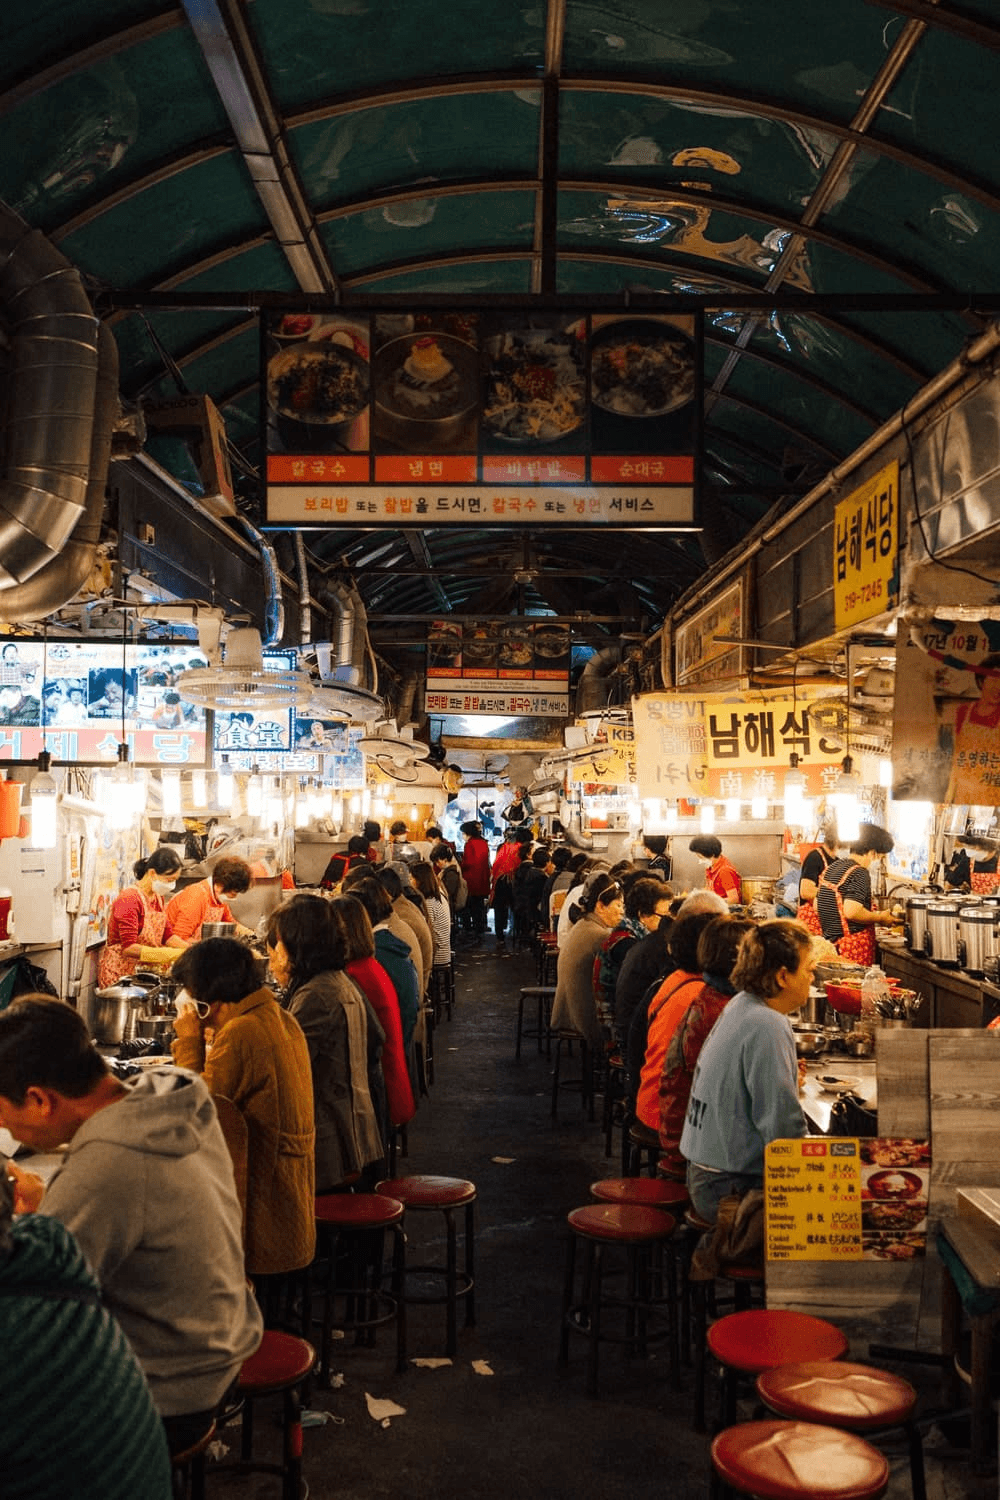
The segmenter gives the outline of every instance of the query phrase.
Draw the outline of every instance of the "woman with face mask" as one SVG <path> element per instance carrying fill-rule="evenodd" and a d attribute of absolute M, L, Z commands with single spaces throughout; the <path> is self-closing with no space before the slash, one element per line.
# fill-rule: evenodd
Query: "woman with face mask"
<path fill-rule="evenodd" d="M 137 860 L 132 868 L 136 881 L 121 892 L 112 905 L 108 929 L 108 939 L 100 960 L 98 975 L 99 987 L 103 988 L 136 971 L 143 948 L 161 948 L 165 929 L 165 905 L 174 889 L 182 862 L 176 850 L 169 846 L 160 846 L 146 859 Z"/>

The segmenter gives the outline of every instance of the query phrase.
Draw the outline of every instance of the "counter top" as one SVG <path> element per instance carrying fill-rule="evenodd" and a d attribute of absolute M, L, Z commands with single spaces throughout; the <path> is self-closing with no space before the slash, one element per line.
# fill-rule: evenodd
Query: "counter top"
<path fill-rule="evenodd" d="M 818 1079 L 823 1076 L 831 1076 L 846 1080 L 857 1080 L 856 1095 L 870 1109 L 877 1110 L 877 1082 L 876 1063 L 873 1058 L 853 1058 L 834 1056 L 824 1056 L 807 1061 L 806 1074 L 800 1097 L 804 1113 L 821 1134 L 829 1133 L 831 1111 L 839 1095 L 823 1091 Z"/>

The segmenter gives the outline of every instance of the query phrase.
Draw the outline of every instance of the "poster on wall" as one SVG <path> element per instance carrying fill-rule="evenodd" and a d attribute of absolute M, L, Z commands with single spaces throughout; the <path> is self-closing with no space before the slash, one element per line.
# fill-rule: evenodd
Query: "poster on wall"
<path fill-rule="evenodd" d="M 893 798 L 959 805 L 1000 806 L 1000 622 L 956 623 L 935 619 L 924 625 L 912 625 L 907 638 L 897 641 L 893 749 Z"/>
<path fill-rule="evenodd" d="M 806 709 L 825 695 L 818 689 L 801 687 L 794 696 L 788 691 L 725 694 L 661 693 L 640 696 L 632 704 L 638 795 L 642 798 L 708 798 L 748 800 L 756 795 L 778 800 L 792 752 L 799 756 L 799 768 L 805 775 L 808 796 L 827 796 L 841 773 L 844 748 L 840 740 L 828 739 L 809 717 Z"/>
<path fill-rule="evenodd" d="M 696 315 L 628 315 L 546 310 L 527 305 L 497 309 L 415 309 L 376 313 L 300 310 L 263 316 L 264 438 L 267 454 L 267 518 L 269 525 L 496 525 L 694 527 L 701 414 L 701 323 Z"/>
<path fill-rule="evenodd" d="M 721 593 L 710 605 L 676 627 L 674 639 L 675 663 L 674 680 L 677 686 L 712 683 L 740 677 L 745 671 L 746 648 L 730 642 L 745 635 L 744 603 L 746 592 L 743 579 L 739 580 Z"/>

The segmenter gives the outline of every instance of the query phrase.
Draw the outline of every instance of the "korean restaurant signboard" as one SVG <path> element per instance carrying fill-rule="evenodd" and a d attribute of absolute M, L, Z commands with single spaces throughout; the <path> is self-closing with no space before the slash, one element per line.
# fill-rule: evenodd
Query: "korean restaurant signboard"
<path fill-rule="evenodd" d="M 892 798 L 967 806 L 1000 806 L 1000 621 L 986 620 L 976 623 L 934 619 L 925 623 L 916 623 L 896 642 Z"/>
<path fill-rule="evenodd" d="M 835 624 L 838 630 L 884 613 L 898 603 L 899 573 L 898 558 L 899 466 L 895 459 L 837 505 L 834 512 L 833 565 Z"/>
<path fill-rule="evenodd" d="M 813 688 L 799 688 L 794 697 L 791 692 L 723 693 L 669 693 L 642 695 L 632 701 L 638 795 L 642 798 L 749 799 L 754 796 L 780 797 L 784 774 L 789 768 L 791 752 L 797 753 L 810 797 L 828 794 L 841 771 L 843 745 L 826 739 L 808 717 L 807 708 L 827 694 Z"/>
<path fill-rule="evenodd" d="M 433 622 L 428 633 L 425 706 L 428 713 L 568 717 L 569 705 L 570 632 L 567 626 L 519 618 L 505 625 L 494 622 L 456 624 L 445 620 Z"/>
<path fill-rule="evenodd" d="M 696 315 L 629 316 L 546 311 L 528 307 L 486 311 L 302 312 L 265 314 L 262 325 L 268 526 L 577 526 L 694 528 L 700 435 L 701 325 Z"/>
<path fill-rule="evenodd" d="M 592 745 L 589 759 L 571 762 L 566 773 L 570 783 L 584 786 L 597 784 L 612 786 L 631 786 L 635 781 L 635 757 L 634 732 L 631 724 L 602 724 Z"/>
<path fill-rule="evenodd" d="M 765 1224 L 767 1261 L 910 1261 L 925 1256 L 931 1155 L 930 1144 L 925 1138 L 810 1138 L 775 1140 L 765 1150 Z"/>
<path fill-rule="evenodd" d="M 675 664 L 673 680 L 677 686 L 712 683 L 739 678 L 745 670 L 745 648 L 732 642 L 745 634 L 744 606 L 745 594 L 744 582 L 740 578 L 703 609 L 676 627 L 674 637 Z"/>

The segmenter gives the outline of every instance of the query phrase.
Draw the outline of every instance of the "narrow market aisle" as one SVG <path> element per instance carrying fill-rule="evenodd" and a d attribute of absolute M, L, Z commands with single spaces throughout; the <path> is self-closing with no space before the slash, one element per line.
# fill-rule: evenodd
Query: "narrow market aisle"
<path fill-rule="evenodd" d="M 617 1173 L 615 1162 L 605 1160 L 600 1125 L 588 1122 L 576 1095 L 562 1095 L 558 1124 L 550 1121 L 548 1064 L 531 1039 L 515 1062 L 514 1035 L 518 986 L 535 982 L 530 955 L 498 956 L 491 934 L 479 942 L 457 949 L 455 1017 L 436 1031 L 436 1081 L 410 1129 L 410 1153 L 399 1171 L 466 1177 L 477 1184 L 476 1329 L 459 1328 L 458 1356 L 450 1366 L 395 1373 L 393 1330 L 381 1329 L 375 1350 L 335 1344 L 333 1368 L 344 1379 L 337 1389 L 315 1391 L 310 1405 L 334 1419 L 304 1432 L 304 1470 L 313 1500 L 408 1500 L 435 1495 L 473 1500 L 544 1495 L 549 1500 L 682 1500 L 708 1495 L 707 1438 L 692 1432 L 690 1372 L 678 1393 L 670 1387 L 665 1348 L 650 1360 L 627 1363 L 614 1345 L 602 1349 L 599 1400 L 584 1395 L 585 1342 L 573 1338 L 568 1372 L 557 1368 L 560 1297 L 564 1270 L 566 1212 L 589 1201 L 589 1183 Z M 408 1343 L 412 1358 L 443 1355 L 444 1308 L 412 1309 Z M 993 1495 L 996 1480 L 974 1489 L 963 1465 L 929 1465 L 930 1500 Z M 279 1492 L 273 1476 L 236 1480 L 209 1469 L 208 1495 L 270 1498 Z M 433 1235 L 434 1260 L 444 1255 L 437 1215 L 422 1215 L 412 1232 L 425 1245 Z M 384 1427 L 369 1414 L 366 1393 L 406 1409 Z M 910 1494 L 907 1465 L 894 1461 L 891 1500 Z M 258 1424 L 258 1442 L 277 1449 L 278 1429 L 265 1418 Z M 235 1450 L 236 1428 L 220 1435 Z M 484 1360 L 491 1374 L 477 1373 L 472 1362 Z"/>

